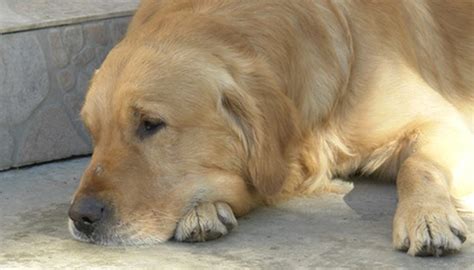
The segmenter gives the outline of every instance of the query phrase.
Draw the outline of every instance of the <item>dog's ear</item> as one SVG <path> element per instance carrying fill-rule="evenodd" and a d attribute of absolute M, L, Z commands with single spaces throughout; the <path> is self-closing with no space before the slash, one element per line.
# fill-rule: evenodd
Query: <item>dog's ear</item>
<path fill-rule="evenodd" d="M 220 102 L 225 115 L 241 138 L 247 154 L 247 177 L 260 194 L 271 195 L 280 191 L 288 175 L 289 167 L 289 151 L 294 141 L 299 135 L 298 125 L 295 122 L 295 114 L 288 98 L 282 93 L 267 86 L 248 91 L 235 87 L 223 91 Z"/>

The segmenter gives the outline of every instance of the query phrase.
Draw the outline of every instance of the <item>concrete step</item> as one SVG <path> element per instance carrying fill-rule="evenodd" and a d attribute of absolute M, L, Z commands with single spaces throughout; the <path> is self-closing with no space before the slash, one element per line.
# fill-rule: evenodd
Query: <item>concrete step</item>
<path fill-rule="evenodd" d="M 130 18 L 138 4 L 138 0 L 0 0 L 0 170 L 14 167 L 91 153 L 91 145 L 87 134 L 79 119 L 78 113 L 83 101 L 87 86 L 93 72 L 101 63 L 109 51 L 121 38 L 125 32 Z"/>

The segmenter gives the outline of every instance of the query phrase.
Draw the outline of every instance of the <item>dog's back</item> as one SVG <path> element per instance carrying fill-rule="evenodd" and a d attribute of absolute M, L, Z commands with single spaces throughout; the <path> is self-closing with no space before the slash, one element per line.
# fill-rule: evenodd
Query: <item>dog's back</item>
<path fill-rule="evenodd" d="M 474 34 L 474 18 L 473 14 L 474 6 L 472 1 L 385 1 L 381 3 L 375 3 L 367 1 L 346 1 L 338 3 L 338 7 L 345 12 L 349 21 L 349 25 L 353 34 L 357 57 L 377 57 L 386 61 L 395 61 L 408 68 L 451 103 L 462 113 L 472 129 L 474 124 L 474 88 Z M 366 59 L 358 59 L 362 62 Z"/>

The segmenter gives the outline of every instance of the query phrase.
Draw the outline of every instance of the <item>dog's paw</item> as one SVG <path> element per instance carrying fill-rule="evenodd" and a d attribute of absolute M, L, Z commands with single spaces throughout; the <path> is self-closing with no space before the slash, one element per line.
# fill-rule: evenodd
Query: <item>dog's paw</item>
<path fill-rule="evenodd" d="M 440 256 L 459 251 L 463 242 L 466 240 L 467 231 L 466 226 L 449 202 L 444 205 L 440 204 L 430 205 L 423 203 L 407 201 L 399 205 L 394 218 L 393 237 L 393 243 L 395 248 L 400 250 L 407 251 L 408 254 L 415 256 Z"/>
<path fill-rule="evenodd" d="M 217 239 L 218 238 L 229 233 L 233 228 L 237 226 L 237 221 L 232 210 L 228 204 L 221 202 L 214 203 L 204 203 L 197 206 L 189 212 L 179 221 L 174 237 L 177 241 L 194 242 L 199 242 Z"/>

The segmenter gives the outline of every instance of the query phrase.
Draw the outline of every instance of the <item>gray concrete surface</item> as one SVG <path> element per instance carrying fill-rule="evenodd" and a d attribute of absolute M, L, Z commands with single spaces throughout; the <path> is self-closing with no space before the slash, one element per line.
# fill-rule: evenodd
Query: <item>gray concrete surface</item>
<path fill-rule="evenodd" d="M 88 157 L 16 170 L 12 170 L 0 173 L 0 269 L 19 268 L 54 269 L 280 269 L 348 268 L 367 269 L 473 269 L 474 259 L 474 234 L 470 234 L 462 252 L 449 257 L 437 258 L 414 258 L 393 250 L 391 246 L 391 220 L 396 202 L 395 188 L 391 185 L 356 181 L 352 190 L 347 195 L 327 195 L 320 197 L 295 199 L 271 208 L 262 208 L 239 220 L 240 226 L 228 236 L 212 242 L 193 244 L 171 242 L 149 247 L 107 247 L 81 243 L 70 238 L 66 226 L 66 213 L 71 195 L 78 183 L 81 172 L 88 161 Z M 473 230 L 473 219 L 465 219 Z"/>
<path fill-rule="evenodd" d="M 130 16 L 137 4 L 137 0 L 0 0 L 0 170 L 30 164 L 90 153 L 91 149 L 88 135 L 79 119 L 78 113 L 82 105 L 87 87 L 94 71 L 98 68 L 109 51 L 123 36 L 127 28 Z M 22 32 L 8 32 L 13 30 Z M 50 27 L 44 28 L 45 24 Z"/>
<path fill-rule="evenodd" d="M 61 25 L 76 24 L 88 21 L 121 16 L 130 16 L 137 7 L 139 0 L 0 0 L 0 34 L 5 33 L 23 31 Z"/>

